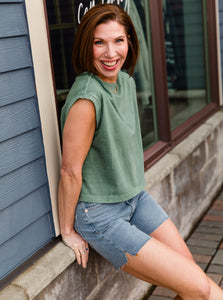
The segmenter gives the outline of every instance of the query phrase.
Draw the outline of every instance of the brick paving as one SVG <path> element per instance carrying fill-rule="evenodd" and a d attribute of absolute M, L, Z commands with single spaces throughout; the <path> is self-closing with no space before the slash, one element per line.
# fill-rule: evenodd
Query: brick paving
<path fill-rule="evenodd" d="M 198 225 L 187 241 L 188 246 L 193 255 L 194 259 L 210 278 L 215 282 L 223 289 L 223 190 L 220 195 L 219 195 Z M 154 287 L 151 293 L 143 300 L 169 300 L 174 298 L 176 294 L 166 289 L 158 287 Z"/>

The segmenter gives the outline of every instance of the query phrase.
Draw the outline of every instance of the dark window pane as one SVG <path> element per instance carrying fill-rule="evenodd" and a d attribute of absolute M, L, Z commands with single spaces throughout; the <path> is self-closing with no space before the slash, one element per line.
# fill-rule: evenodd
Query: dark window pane
<path fill-rule="evenodd" d="M 172 131 L 208 104 L 208 91 L 206 63 L 205 27 L 204 29 L 202 2 L 201 0 L 163 0 L 163 10 L 166 53 L 167 77 L 168 86 L 169 104 Z"/>

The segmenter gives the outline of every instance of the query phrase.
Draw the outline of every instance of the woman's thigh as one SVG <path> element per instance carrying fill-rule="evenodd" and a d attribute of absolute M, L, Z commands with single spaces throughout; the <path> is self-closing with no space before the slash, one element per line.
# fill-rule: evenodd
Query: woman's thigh
<path fill-rule="evenodd" d="M 128 263 L 121 269 L 137 277 L 142 280 L 170 289 L 182 297 L 186 295 L 187 299 L 201 299 L 198 297 L 196 298 L 196 294 L 198 295 L 202 292 L 208 294 L 209 292 L 209 284 L 205 275 L 199 267 L 191 260 L 177 252 L 163 243 L 154 238 L 152 238 L 142 247 L 136 256 L 132 256 L 127 253 Z"/>
<path fill-rule="evenodd" d="M 141 194 L 138 200 L 136 209 L 134 213 L 133 217 L 130 222 L 138 227 L 141 230 L 147 234 L 168 246 L 176 251 L 189 258 L 192 259 L 192 256 L 187 246 L 176 227 L 166 213 L 160 206 L 148 193 L 144 191 Z"/>
<path fill-rule="evenodd" d="M 190 259 L 193 260 L 192 254 L 191 253 L 185 242 L 181 236 L 178 230 L 174 224 L 170 219 L 168 219 L 157 228 L 150 236 L 161 242 L 179 253 L 184 256 L 185 256 Z"/>

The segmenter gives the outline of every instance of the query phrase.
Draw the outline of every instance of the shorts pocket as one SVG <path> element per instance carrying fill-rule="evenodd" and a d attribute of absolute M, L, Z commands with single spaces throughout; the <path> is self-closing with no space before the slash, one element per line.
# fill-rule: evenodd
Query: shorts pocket
<path fill-rule="evenodd" d="M 85 204 L 84 202 L 85 209 L 90 210 L 95 210 L 100 208 L 105 204 L 101 203 L 97 203 L 93 202 L 93 203 L 86 202 Z"/>

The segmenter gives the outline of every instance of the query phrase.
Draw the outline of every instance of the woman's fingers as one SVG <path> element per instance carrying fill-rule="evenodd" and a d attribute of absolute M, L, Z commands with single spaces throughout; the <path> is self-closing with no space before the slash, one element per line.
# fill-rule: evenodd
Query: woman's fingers
<path fill-rule="evenodd" d="M 86 269 L 88 260 L 89 254 L 89 249 L 88 247 L 84 249 L 81 249 L 81 250 L 77 248 L 74 250 L 77 260 L 77 261 L 80 266 L 81 264 L 84 269 L 85 267 Z"/>
<path fill-rule="evenodd" d="M 88 245 L 86 248 L 75 246 L 73 249 L 75 253 L 78 264 L 85 268 L 87 267 L 87 265 L 89 254 L 89 250 Z"/>
<path fill-rule="evenodd" d="M 89 255 L 89 248 L 85 248 L 85 251 L 81 253 L 81 263 L 83 268 L 86 268 L 87 266 L 88 259 Z"/>
<path fill-rule="evenodd" d="M 63 240 L 66 245 L 68 246 L 74 251 L 78 264 L 85 268 L 87 267 L 87 263 L 89 254 L 89 247 L 87 242 L 79 235 L 75 232 L 74 232 L 68 236 L 64 237 L 63 235 Z"/>

